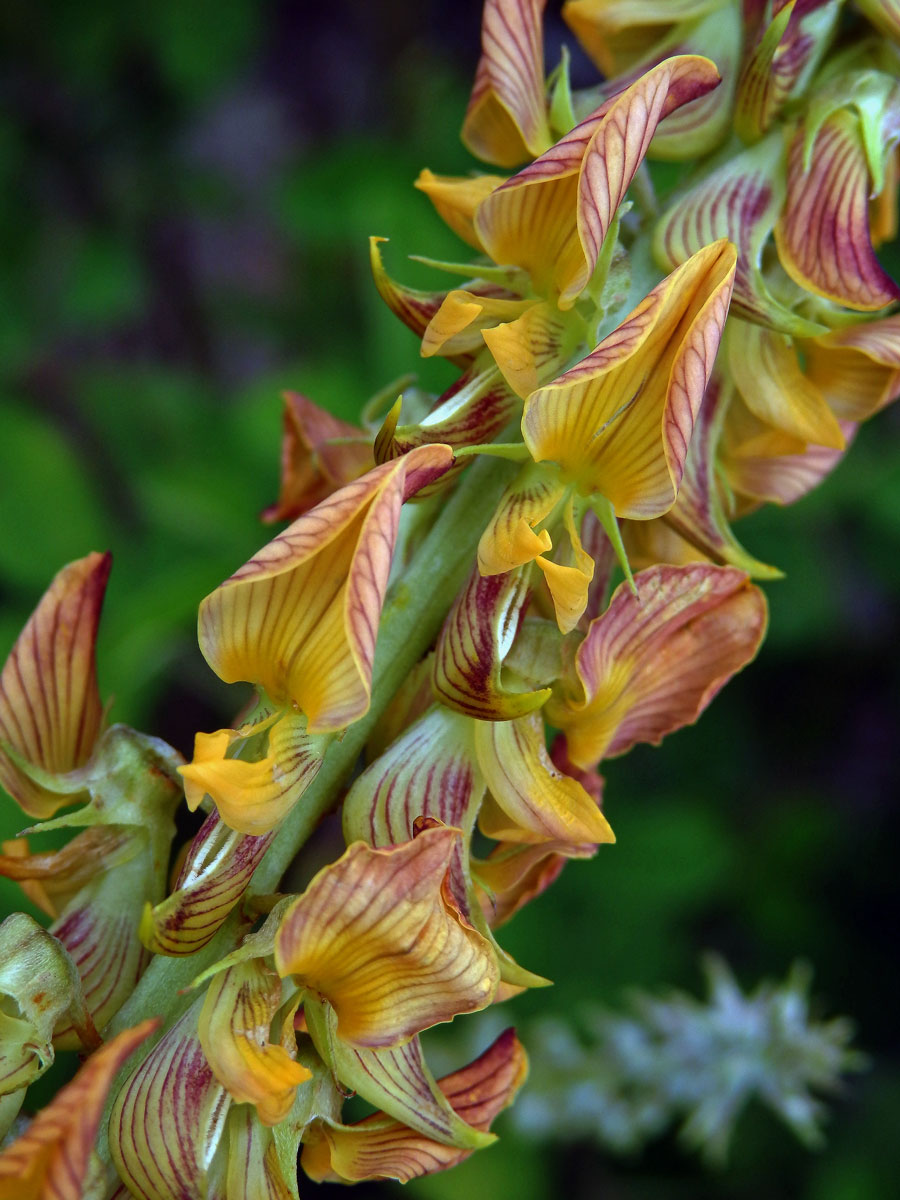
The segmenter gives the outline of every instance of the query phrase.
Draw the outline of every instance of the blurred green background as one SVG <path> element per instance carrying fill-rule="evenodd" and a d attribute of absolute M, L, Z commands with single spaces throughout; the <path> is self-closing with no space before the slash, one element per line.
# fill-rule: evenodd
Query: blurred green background
<path fill-rule="evenodd" d="M 0 124 L 0 651 L 4 655 L 56 569 L 94 548 L 114 551 L 99 651 L 102 694 L 114 697 L 113 717 L 160 735 L 190 755 L 194 730 L 217 728 L 232 716 L 235 697 L 206 669 L 195 644 L 196 603 L 269 537 L 256 515 L 277 493 L 282 389 L 291 387 L 351 419 L 371 393 L 412 368 L 429 388 L 450 382 L 444 364 L 418 362 L 414 337 L 381 306 L 369 279 L 366 237 L 388 234 L 388 269 L 412 284 L 429 280 L 404 254 L 458 257 L 460 246 L 410 184 L 423 166 L 451 174 L 473 166 L 456 137 L 478 53 L 479 3 L 333 0 L 328 6 L 224 0 L 34 3 L 11 0 L 0 17 L 4 54 Z M 756 513 L 739 530 L 748 549 L 786 569 L 787 579 L 769 587 L 772 632 L 756 664 L 727 688 L 697 727 L 607 767 L 607 810 L 619 840 L 590 863 L 570 865 L 552 890 L 518 917 L 501 940 L 520 961 L 556 982 L 506 1006 L 517 1024 L 543 1012 L 570 1015 L 589 1001 L 616 1002 L 627 985 L 700 987 L 697 957 L 707 947 L 724 953 L 745 985 L 784 973 L 797 956 L 813 962 L 822 1012 L 852 1014 L 873 1064 L 836 1102 L 826 1151 L 811 1156 L 764 1112 L 742 1122 L 728 1170 L 711 1175 L 668 1138 L 625 1162 L 585 1144 L 558 1148 L 519 1140 L 507 1125 L 502 1142 L 453 1172 L 409 1185 L 405 1194 L 422 1197 L 737 1198 L 876 1200 L 895 1195 L 900 1171 L 896 929 L 898 594 L 900 590 L 900 465 L 897 412 L 888 411 L 862 431 L 848 459 L 818 491 L 793 509 Z M 1 813 L 4 837 L 22 825 L 9 801 Z M 387 1184 L 358 1188 L 361 1197 L 398 1194 Z"/>

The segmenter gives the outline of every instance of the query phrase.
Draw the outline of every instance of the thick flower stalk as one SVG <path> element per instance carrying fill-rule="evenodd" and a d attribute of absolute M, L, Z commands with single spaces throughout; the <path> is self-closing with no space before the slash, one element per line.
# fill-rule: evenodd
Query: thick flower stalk
<path fill-rule="evenodd" d="M 604 794 L 601 763 L 690 725 L 757 652 L 767 627 L 767 601 L 757 582 L 780 573 L 740 546 L 730 522 L 761 504 L 797 501 L 839 462 L 857 429 L 900 392 L 900 294 L 875 252 L 894 233 L 900 132 L 895 5 L 866 3 L 852 39 L 835 42 L 840 0 L 686 0 L 663 7 L 647 0 L 568 0 L 562 16 L 604 76 L 573 91 L 566 63 L 545 73 L 541 0 L 485 0 L 480 61 L 462 131 L 466 146 L 502 173 L 450 177 L 423 170 L 416 184 L 464 245 L 460 262 L 426 262 L 461 285 L 415 291 L 387 274 L 378 230 L 369 247 L 375 287 L 416 337 L 421 355 L 444 357 L 459 374 L 440 397 L 406 384 L 372 401 L 356 426 L 339 421 L 296 392 L 286 394 L 281 489 L 264 520 L 291 522 L 200 603 L 199 648 L 221 681 L 252 685 L 256 700 L 225 728 L 197 734 L 190 763 L 157 740 L 105 722 L 93 664 L 108 557 L 94 553 L 62 570 L 38 606 L 0 674 L 0 781 L 40 830 L 80 829 L 64 848 L 43 852 L 22 841 L 6 844 L 0 867 L 52 920 L 47 930 L 21 913 L 1 925 L 0 1117 L 7 1129 L 59 1049 L 91 1054 L 80 1075 L 0 1158 L 0 1197 L 14 1164 L 36 1195 L 188 1200 L 298 1197 L 297 1165 L 314 1180 L 406 1179 L 451 1166 L 495 1140 L 490 1125 L 525 1080 L 526 1053 L 510 1029 L 470 1064 L 434 1079 L 419 1034 L 545 984 L 537 946 L 524 967 L 501 947 L 502 927 L 576 859 L 602 875 L 621 797 Z M 323 815 L 339 807 L 346 848 L 295 894 L 281 880 Z M 690 163 L 660 206 L 649 161 Z M 193 838 L 173 849 L 173 812 L 181 798 L 197 818 Z M 377 1111 L 348 1123 L 342 1105 L 354 1091 Z M 66 1160 L 76 1185 L 55 1182 Z"/>

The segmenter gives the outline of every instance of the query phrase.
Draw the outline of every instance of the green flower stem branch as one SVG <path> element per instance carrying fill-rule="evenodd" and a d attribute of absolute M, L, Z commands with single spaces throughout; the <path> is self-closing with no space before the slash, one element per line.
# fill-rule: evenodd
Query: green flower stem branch
<path fill-rule="evenodd" d="M 341 741 L 331 745 L 320 773 L 285 821 L 253 878 L 252 889 L 258 895 L 275 891 L 284 873 L 324 816 L 335 806 L 339 792 L 354 768 L 374 724 L 413 667 L 433 642 L 452 600 L 470 569 L 486 512 L 492 508 L 513 472 L 513 465 L 484 458 L 468 467 L 403 576 L 394 583 L 384 608 L 378 636 L 370 707 L 367 716 L 349 728 Z M 149 1017 L 163 1017 L 160 1034 L 183 1013 L 195 997 L 187 988 L 198 975 L 234 949 L 240 922 L 233 913 L 209 944 L 196 954 L 183 957 L 156 956 L 110 1026 L 109 1037 Z M 156 1040 L 150 1040 L 137 1050 L 110 1091 L 110 1106 L 123 1079 L 148 1055 Z M 106 1121 L 102 1122 L 98 1151 L 106 1158 Z"/>

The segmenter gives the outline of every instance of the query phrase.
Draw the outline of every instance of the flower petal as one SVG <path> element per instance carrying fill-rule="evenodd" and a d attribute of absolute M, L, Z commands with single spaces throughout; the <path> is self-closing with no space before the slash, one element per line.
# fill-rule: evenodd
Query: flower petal
<path fill-rule="evenodd" d="M 554 304 L 546 303 L 530 303 L 519 317 L 482 330 L 482 337 L 504 377 L 518 396 L 523 399 L 543 383 L 553 379 L 566 364 L 578 344 L 580 334 L 577 324 L 570 323 Z"/>
<path fill-rule="evenodd" d="M 179 956 L 193 954 L 207 945 L 244 893 L 256 868 L 275 835 L 254 836 L 237 833 L 225 824 L 217 811 L 212 811 L 190 844 L 186 858 L 170 895 L 158 905 L 145 907 L 140 927 L 140 937 L 145 946 L 154 953 Z"/>
<path fill-rule="evenodd" d="M 700 251 L 653 289 L 630 315 L 589 355 L 552 384 L 535 392 L 526 402 L 522 426 L 525 442 L 536 461 L 552 460 L 583 493 L 600 493 L 611 501 L 618 516 L 645 519 L 663 514 L 675 500 L 695 419 L 709 379 L 727 310 L 734 273 L 735 251 L 731 244 L 722 240 Z"/>
<path fill-rule="evenodd" d="M 839 450 L 843 448 L 843 436 L 837 421 L 821 392 L 803 373 L 796 350 L 783 334 L 735 320 L 730 326 L 726 345 L 729 370 L 747 406 L 760 420 L 791 437 Z"/>
<path fill-rule="evenodd" d="M 490 1004 L 498 981 L 497 965 L 487 940 L 466 924 L 446 897 L 444 881 L 460 832 L 446 828 L 433 828 L 395 849 L 371 849 L 363 843 L 353 843 L 339 860 L 319 873 L 286 914 L 276 939 L 275 960 L 280 975 L 294 975 L 329 1000 L 338 1015 L 338 1036 L 360 1046 L 389 1046 L 401 1044 L 423 1028 Z"/>
<path fill-rule="evenodd" d="M 892 316 L 880 320 L 863 322 L 800 342 L 800 349 L 805 359 L 807 377 L 822 393 L 833 412 L 842 420 L 857 422 L 866 419 L 895 399 L 900 391 L 900 317 Z"/>
<path fill-rule="evenodd" d="M 195 810 L 207 795 L 215 802 L 220 817 L 229 828 L 241 833 L 259 836 L 269 832 L 286 816 L 318 774 L 331 737 L 308 735 L 306 718 L 288 709 L 242 730 L 221 730 L 213 734 L 196 734 L 194 761 L 179 769 L 185 784 L 185 796 L 190 809 Z M 228 756 L 234 747 L 253 746 L 257 739 L 265 741 L 265 753 L 254 759 Z"/>
<path fill-rule="evenodd" d="M 481 201 L 506 180 L 504 176 L 482 174 L 462 177 L 437 176 L 425 168 L 415 182 L 415 186 L 429 197 L 438 214 L 461 239 L 478 251 L 484 250 L 474 225 L 474 214 Z"/>
<path fill-rule="evenodd" d="M 720 80 L 713 64 L 698 56 L 681 56 L 654 67 L 620 95 L 609 99 L 549 150 L 483 200 L 475 213 L 475 230 L 494 263 L 513 264 L 529 272 L 536 293 L 558 299 L 559 307 L 569 309 L 592 275 L 602 240 L 640 162 L 651 127 L 685 102 L 713 88 Z M 587 181 L 582 185 L 580 175 L 590 167 Z M 591 216 L 591 204 L 599 208 L 599 217 Z"/>
<path fill-rule="evenodd" d="M 293 1059 L 284 1046 L 270 1040 L 271 1024 L 282 1002 L 282 981 L 261 959 L 253 959 L 234 966 L 214 976 L 208 988 L 199 1018 L 198 1038 L 214 1075 L 236 1102 L 254 1104 L 260 1119 L 266 1125 L 277 1125 L 290 1111 L 298 1085 L 311 1078 L 311 1071 Z"/>
<path fill-rule="evenodd" d="M 543 722 L 539 716 L 533 715 L 508 722 L 477 722 L 475 733 L 475 742 L 480 766 L 498 811 L 483 809 L 480 822 L 482 830 L 488 837 L 515 842 L 562 842 L 579 845 L 614 842 L 614 834 L 598 806 L 577 781 L 557 770 L 546 751 Z"/>
<path fill-rule="evenodd" d="M 536 533 L 534 527 L 550 516 L 565 492 L 565 486 L 554 467 L 538 468 L 530 464 L 522 470 L 504 492 L 496 510 L 480 539 L 478 549 L 478 568 L 482 575 L 497 575 L 512 571 L 551 549 L 552 541 L 546 529 Z"/>
<path fill-rule="evenodd" d="M 484 720 L 508 720 L 539 708 L 551 694 L 549 690 L 513 692 L 503 686 L 501 675 L 504 658 L 511 647 L 528 599 L 527 579 L 520 573 L 508 573 L 485 577 L 475 570 L 445 620 L 437 643 L 433 671 L 434 691 L 441 702 L 461 713 Z M 458 821 L 442 817 L 446 824 L 457 825 Z"/>
<path fill-rule="evenodd" d="M 302 1155 L 301 1166 L 314 1181 L 354 1181 L 370 1178 L 394 1178 L 404 1182 L 416 1177 L 453 1166 L 467 1157 L 471 1150 L 460 1150 L 440 1143 L 397 1121 L 386 1119 L 380 1112 L 352 1126 L 334 1126 L 324 1123 L 314 1127 Z M 467 1067 L 440 1080 L 438 1085 L 455 1111 L 473 1128 L 487 1131 L 497 1114 L 511 1103 L 527 1072 L 527 1059 L 512 1030 L 506 1030 L 481 1057 Z"/>
<path fill-rule="evenodd" d="M 26 838 L 3 843 L 4 856 L 0 856 L 0 875 L 19 882 L 25 895 L 52 918 L 57 918 L 74 896 L 102 870 L 114 867 L 119 860 L 130 858 L 134 851 L 131 832 L 123 826 L 96 826 L 84 830 L 61 849 L 40 854 L 30 854 Z"/>
<path fill-rule="evenodd" d="M 569 859 L 573 857 L 590 858 L 596 853 L 596 845 L 561 842 L 544 842 L 535 844 L 500 843 L 487 858 L 473 863 L 473 876 L 485 918 L 492 929 L 498 928 L 508 921 L 526 904 L 541 894 L 554 882 Z"/>
<path fill-rule="evenodd" d="M 542 28 L 542 14 L 547 0 L 486 0 L 483 11 L 481 33 L 482 52 L 462 129 L 462 140 L 471 153 L 482 160 L 504 167 L 514 166 L 543 152 L 551 143 L 545 94 Z"/>
<path fill-rule="evenodd" d="M 453 457 L 448 446 L 419 447 L 404 457 L 377 467 L 332 495 L 274 539 L 200 605 L 200 647 L 215 672 L 227 682 L 246 680 L 260 684 L 276 705 L 296 705 L 308 716 L 308 733 L 342 729 L 368 710 L 375 642 L 403 498 L 443 473 Z"/>
<path fill-rule="evenodd" d="M 89 757 L 102 725 L 103 714 L 97 686 L 94 651 L 102 604 L 111 564 L 110 554 L 93 553 L 64 567 L 55 577 L 13 647 L 0 676 L 0 736 L 32 764 L 52 773 L 63 773 L 83 765 Z M 71 803 L 71 798 L 51 794 L 30 780 L 0 749 L 0 782 L 31 817 L 49 818 L 61 805 Z"/>
<path fill-rule="evenodd" d="M 112 1159 L 129 1192 L 140 1200 L 180 1200 L 184 1197 L 206 1196 L 210 1167 L 222 1137 L 231 1100 L 225 1088 L 216 1081 L 197 1036 L 197 1022 L 202 1001 L 198 1000 L 166 1033 L 118 1091 L 109 1119 L 109 1143 Z"/>
<path fill-rule="evenodd" d="M 593 622 L 576 655 L 577 682 L 567 695 L 548 702 L 548 718 L 565 731 L 570 758 L 575 765 L 587 769 L 600 759 L 623 754 L 638 742 L 658 743 L 666 734 L 694 721 L 730 677 L 754 657 L 766 629 L 766 603 L 763 594 L 749 583 L 745 574 L 729 567 L 698 564 L 684 567 L 658 566 L 637 575 L 637 596 L 622 584 L 617 590 L 606 613 Z"/>
<path fill-rule="evenodd" d="M 91 1154 L 100 1123 L 107 1091 L 114 1077 L 130 1055 L 158 1026 L 158 1021 L 151 1019 L 121 1033 L 96 1051 L 81 1068 L 73 1080 L 61 1089 L 53 1101 L 34 1118 L 20 1137 L 0 1153 L 0 1200 L 82 1200 L 82 1188 L 90 1166 Z"/>
<path fill-rule="evenodd" d="M 535 304 L 529 300 L 477 296 L 468 290 L 454 289 L 448 293 L 424 331 L 421 352 L 424 358 L 439 355 L 451 358 L 456 355 L 477 353 L 484 345 L 482 332 L 500 322 L 512 321 Z"/>
<path fill-rule="evenodd" d="M 342 485 L 360 476 L 373 465 L 371 437 L 362 429 L 340 420 L 299 393 L 287 391 L 283 394 L 284 404 L 282 453 L 281 458 L 281 482 L 278 501 L 263 512 L 262 519 L 268 522 L 294 519 L 320 502 Z"/>
<path fill-rule="evenodd" d="M 337 1036 L 335 1015 L 328 1005 L 307 998 L 305 1010 L 311 1036 L 324 1061 L 328 1063 L 340 1082 L 398 1121 L 441 1144 L 472 1149 L 489 1145 L 495 1139 L 473 1128 L 460 1119 L 439 1088 L 425 1060 L 418 1036 L 395 1049 L 368 1049 L 352 1047 Z"/>
<path fill-rule="evenodd" d="M 843 109 L 832 113 L 817 132 L 808 170 L 804 166 L 804 129 L 796 131 L 789 149 L 786 205 L 774 229 L 779 258 L 787 273 L 801 286 L 855 310 L 873 311 L 900 299 L 900 288 L 881 267 L 871 247 L 868 216 L 869 170 L 858 116 Z"/>

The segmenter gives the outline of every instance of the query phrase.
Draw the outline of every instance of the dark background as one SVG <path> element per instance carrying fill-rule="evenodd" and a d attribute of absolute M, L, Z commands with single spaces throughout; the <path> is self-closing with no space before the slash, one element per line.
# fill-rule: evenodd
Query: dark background
<path fill-rule="evenodd" d="M 189 756 L 194 732 L 228 723 L 236 697 L 212 676 L 195 647 L 196 604 L 270 535 L 255 519 L 277 490 L 282 388 L 293 387 L 351 419 L 369 395 L 412 368 L 435 389 L 450 381 L 444 363 L 419 363 L 414 338 L 382 306 L 369 279 L 366 237 L 389 234 L 387 268 L 408 282 L 428 284 L 406 253 L 457 258 L 462 249 L 410 184 L 423 166 L 451 174 L 473 166 L 457 137 L 478 52 L 479 5 L 473 1 L 303 4 L 165 0 L 127 6 L 108 0 L 25 4 L 12 0 L 0 17 L 4 54 L 0 97 L 0 655 L 4 654 L 56 569 L 92 549 L 112 548 L 115 560 L 99 647 L 102 694 L 116 697 L 111 716 L 165 737 Z M 712 947 L 729 958 L 743 984 L 784 973 L 797 956 L 813 962 L 821 1013 L 853 1015 L 873 1065 L 836 1102 L 826 1151 L 811 1156 L 764 1112 L 747 1115 L 726 1172 L 711 1176 L 667 1138 L 628 1162 L 582 1145 L 564 1148 L 523 1142 L 507 1127 L 501 1143 L 452 1173 L 408 1185 L 407 1196 L 446 1197 L 756 1198 L 874 1200 L 897 1194 L 900 1075 L 896 1021 L 897 667 L 900 511 L 896 413 L 889 410 L 862 431 L 848 459 L 822 488 L 793 509 L 759 512 L 739 529 L 749 550 L 787 570 L 787 580 L 769 586 L 772 632 L 757 662 L 726 690 L 696 728 L 608 766 L 607 811 L 620 840 L 591 863 L 571 865 L 551 892 L 517 918 L 501 940 L 516 957 L 557 984 L 506 1006 L 517 1023 L 545 1011 L 564 1016 L 593 1001 L 616 1002 L 627 985 L 700 987 L 698 953 Z M 1 813 L 7 837 L 23 823 L 9 801 Z M 397 1194 L 393 1184 L 356 1194 Z"/>

